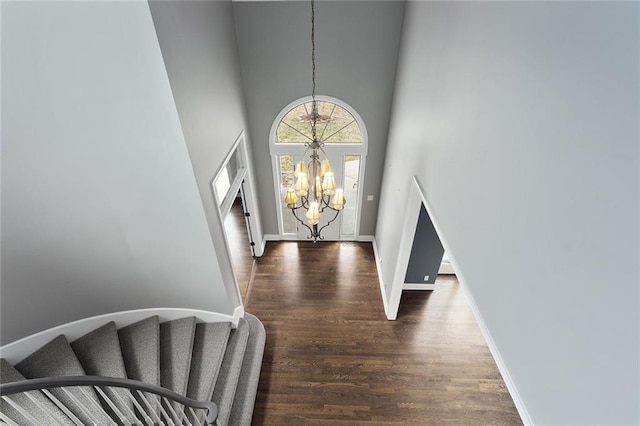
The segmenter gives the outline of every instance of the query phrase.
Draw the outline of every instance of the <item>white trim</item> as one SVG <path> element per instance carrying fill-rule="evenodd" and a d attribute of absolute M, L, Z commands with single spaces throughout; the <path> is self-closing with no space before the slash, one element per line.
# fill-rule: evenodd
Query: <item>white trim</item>
<path fill-rule="evenodd" d="M 240 306 L 234 310 L 233 315 L 224 314 L 202 310 L 179 308 L 151 308 L 125 311 L 100 315 L 82 319 L 48 329 L 8 344 L 0 348 L 0 357 L 5 358 L 11 364 L 17 363 L 61 334 L 65 335 L 70 342 L 105 324 L 114 321 L 118 329 L 155 315 L 159 316 L 161 322 L 169 321 L 181 318 L 195 316 L 198 322 L 232 322 L 233 329 L 237 327 L 239 319 L 244 316 L 244 309 Z"/>
<path fill-rule="evenodd" d="M 243 196 L 243 201 L 245 204 L 245 208 L 250 214 L 248 221 L 250 225 L 251 234 L 254 244 L 254 256 L 261 257 L 264 252 L 265 243 L 261 223 L 260 212 L 258 206 L 258 202 L 256 186 L 254 182 L 254 175 L 252 162 L 250 152 L 250 148 L 243 129 L 238 138 L 242 140 L 240 144 L 241 148 L 240 154 L 245 158 L 243 159 L 246 170 L 244 178 Z"/>
<path fill-rule="evenodd" d="M 439 274 L 444 274 L 455 275 L 456 273 L 452 266 L 450 262 L 446 261 L 448 262 L 442 261 L 438 273 Z"/>
<path fill-rule="evenodd" d="M 311 96 L 305 96 L 291 102 L 281 110 L 274 120 L 269 133 L 269 149 L 272 160 L 272 172 L 274 183 L 274 191 L 276 199 L 276 211 L 278 222 L 278 230 L 281 240 L 303 240 L 296 234 L 285 234 L 283 228 L 284 224 L 283 215 L 283 200 L 280 190 L 281 186 L 280 165 L 278 161 L 278 155 L 292 155 L 299 158 L 307 148 L 303 144 L 299 143 L 294 144 L 276 143 L 277 129 L 285 115 L 298 105 L 312 101 Z M 359 183 L 363 182 L 368 148 L 368 135 L 366 126 L 360 115 L 348 104 L 340 99 L 324 95 L 316 95 L 316 100 L 330 102 L 340 106 L 351 114 L 359 127 L 362 137 L 362 143 L 329 143 L 332 156 L 340 157 L 342 162 L 341 167 L 343 171 L 342 179 L 344 180 L 344 156 L 349 155 L 360 155 Z M 356 205 L 356 213 L 355 234 L 343 236 L 341 232 L 342 228 L 342 216 L 336 224 L 339 226 L 337 239 L 327 239 L 327 241 L 348 241 L 358 238 L 360 226 L 360 216 L 364 194 L 363 187 L 359 184 Z"/>
<path fill-rule="evenodd" d="M 279 159 L 279 155 L 275 155 L 271 154 L 272 164 L 272 174 L 274 187 L 274 191 L 276 194 L 276 209 L 278 225 L 278 231 L 280 235 L 289 235 L 284 233 L 284 222 L 282 208 L 282 202 L 283 204 L 282 195 L 280 189 L 282 185 L 280 181 L 281 177 L 279 173 L 280 171 Z"/>
<path fill-rule="evenodd" d="M 214 231 L 216 235 L 212 236 L 214 239 L 218 237 L 224 246 L 224 252 L 218 253 L 216 249 L 216 255 L 218 259 L 218 263 L 223 279 L 223 283 L 228 295 L 234 295 L 236 300 L 228 300 L 236 306 L 242 306 L 242 299 L 239 284 L 233 266 L 231 256 L 231 252 L 224 223 L 226 214 L 223 209 L 222 203 L 219 199 L 215 186 L 216 181 L 226 169 L 228 163 L 233 155 L 238 151 L 241 141 L 244 141 L 244 130 L 240 134 L 236 139 L 221 165 L 219 169 L 210 183 L 210 187 L 213 193 L 215 207 L 217 211 L 219 219 L 219 228 Z M 244 163 L 245 157 L 240 152 L 241 158 L 240 163 Z M 225 195 L 225 199 L 227 199 L 231 191 L 229 189 Z M 234 199 L 239 188 L 233 194 Z M 234 176 L 234 182 L 237 180 Z M 224 256 L 224 260 L 220 259 Z"/>
<path fill-rule="evenodd" d="M 394 319 L 396 318 L 401 298 L 401 294 L 404 287 L 404 282 L 409 261 L 417 224 L 419 219 L 420 209 L 422 202 L 421 190 L 417 181 L 414 177 L 410 186 L 402 228 L 399 250 L 393 277 L 392 286 L 389 299 L 389 308 Z"/>
<path fill-rule="evenodd" d="M 266 248 L 266 244 L 268 240 L 266 239 L 267 235 L 263 235 L 261 247 L 261 255 L 265 253 L 264 252 Z"/>
<path fill-rule="evenodd" d="M 234 309 L 233 316 L 232 314 L 233 319 L 232 324 L 236 325 L 232 328 L 236 328 L 238 323 L 240 319 L 244 317 L 245 313 L 243 305 L 240 305 Z"/>
<path fill-rule="evenodd" d="M 220 206 L 221 216 L 224 221 L 232 208 L 236 195 L 240 189 L 240 187 L 246 175 L 246 168 L 243 167 L 238 169 L 238 172 L 231 185 L 225 197 Z"/>
<path fill-rule="evenodd" d="M 221 166 L 216 173 L 210 184 L 213 191 L 215 201 L 221 213 L 221 218 L 224 219 L 230 210 L 243 178 L 246 173 L 245 155 L 238 151 L 238 149 L 244 136 L 244 132 L 241 132 L 224 159 Z M 230 160 L 237 151 L 238 153 L 236 158 L 240 158 L 238 170 L 231 183 L 230 186 L 222 200 L 219 199 L 215 186 L 216 182 L 225 171 Z"/>
<path fill-rule="evenodd" d="M 403 290 L 426 290 L 430 291 L 435 290 L 436 286 L 436 284 L 414 283 L 404 283 L 403 286 Z"/>
<path fill-rule="evenodd" d="M 355 148 L 359 148 L 363 155 L 366 155 L 368 151 L 368 135 L 366 127 L 359 113 L 348 104 L 340 99 L 324 95 L 316 95 L 316 100 L 330 102 L 339 105 L 350 113 L 354 118 L 360 129 L 362 137 L 362 143 L 343 143 L 329 144 L 332 146 L 343 146 Z M 271 127 L 269 135 L 270 149 L 271 156 L 279 154 L 278 147 L 283 147 L 288 150 L 289 146 L 299 146 L 304 149 L 303 144 L 275 144 L 277 128 L 285 115 L 295 107 L 301 104 L 313 101 L 311 96 L 305 96 L 292 101 L 283 108 L 276 117 Z"/>
<path fill-rule="evenodd" d="M 355 215 L 355 228 L 353 236 L 345 236 L 344 239 L 355 238 L 359 237 L 360 227 L 360 221 L 364 196 L 363 180 L 364 172 L 366 169 L 366 150 L 364 155 L 353 153 L 347 154 L 342 157 L 342 162 L 343 174 L 342 181 L 344 186 L 346 171 L 346 160 L 345 162 L 346 155 L 357 155 L 361 158 L 359 160 L 358 181 L 358 188 Z M 341 228 L 340 231 L 342 230 L 342 222 L 340 225 Z M 340 232 L 341 239 L 343 239 L 342 234 Z"/>
<path fill-rule="evenodd" d="M 356 237 L 356 241 L 361 242 L 375 242 L 374 237 L 373 235 L 359 235 Z"/>
<path fill-rule="evenodd" d="M 440 239 L 448 258 L 452 268 L 456 271 L 457 278 L 464 293 L 477 323 L 500 372 L 520 416 L 524 424 L 532 426 L 533 422 L 521 398 L 498 349 L 470 291 L 465 279 L 458 265 L 454 255 L 439 226 L 437 220 L 421 186 L 415 175 L 412 180 L 409 198 L 407 205 L 407 216 L 410 216 L 409 210 L 416 210 L 413 214 L 418 215 L 420 208 L 420 204 L 416 207 L 415 198 L 417 193 L 419 201 L 425 206 L 435 230 Z M 410 247 L 408 249 L 410 251 L 413 239 L 412 237 L 408 242 L 403 238 L 402 242 Z M 401 247 L 400 251 L 406 251 L 407 247 Z M 398 282 L 394 280 L 394 286 L 398 287 Z M 394 314 L 397 316 L 397 307 Z M 415 223 L 412 229 L 415 230 Z M 396 271 L 398 272 L 399 262 Z M 403 237 L 405 229 L 403 227 Z M 399 283 L 403 286 L 405 283 Z"/>
<path fill-rule="evenodd" d="M 210 187 L 213 193 L 214 200 L 220 219 L 220 226 L 219 235 L 224 245 L 225 254 L 217 254 L 219 260 L 218 262 L 228 295 L 236 295 L 236 300 L 230 302 L 237 306 L 242 306 L 242 299 L 236 274 L 232 267 L 231 252 L 224 222 L 231 208 L 237 194 L 244 180 L 243 202 L 245 202 L 245 208 L 252 213 L 248 218 L 256 256 L 260 256 L 264 253 L 255 249 L 264 247 L 259 214 L 257 207 L 256 192 L 253 183 L 253 175 L 247 143 L 244 130 L 239 134 L 218 171 L 210 183 Z M 218 198 L 215 188 L 215 182 L 226 170 L 228 163 L 235 153 L 238 162 L 238 171 L 222 203 Z M 220 256 L 227 257 L 224 261 L 220 261 Z M 251 242 L 248 239 L 247 244 Z"/>
<path fill-rule="evenodd" d="M 532 425 L 534 424 L 529 414 L 523 401 L 520 396 L 516 386 L 512 379 L 506 366 L 486 324 L 468 287 L 464 277 L 458 268 L 456 268 L 457 274 L 457 279 L 466 297 L 475 319 L 487 344 L 510 394 L 513 401 L 522 420 L 525 425 Z M 453 258 L 450 258 L 451 262 L 455 264 Z M 433 216 L 431 221 L 435 223 Z"/>
<path fill-rule="evenodd" d="M 381 267 L 381 261 L 379 256 L 376 242 L 375 237 L 372 242 L 373 249 L 379 283 L 381 292 L 381 296 L 383 303 L 385 314 L 388 320 L 395 320 L 397 315 L 397 309 L 394 315 L 389 309 L 389 304 L 387 300 L 384 282 Z"/>

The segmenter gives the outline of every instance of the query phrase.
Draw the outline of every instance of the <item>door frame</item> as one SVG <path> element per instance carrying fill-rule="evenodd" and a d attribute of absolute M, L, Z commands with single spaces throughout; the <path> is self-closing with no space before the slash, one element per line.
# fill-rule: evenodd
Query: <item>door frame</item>
<path fill-rule="evenodd" d="M 253 174 L 253 169 L 244 130 L 242 131 L 236 140 L 223 162 L 222 165 L 211 182 L 211 186 L 221 219 L 223 223 L 230 211 L 236 196 L 242 187 L 242 193 L 244 209 L 250 212 L 250 216 L 246 217 L 248 224 L 248 232 L 254 243 L 253 249 L 256 258 L 262 256 L 264 250 L 265 242 L 260 223 L 260 217 Z M 236 175 L 233 179 L 229 188 L 226 193 L 224 198 L 220 201 L 215 188 L 215 183 L 222 174 L 226 172 L 229 162 L 235 153 L 240 163 Z M 224 234 L 227 251 L 229 248 L 225 230 Z"/>
<path fill-rule="evenodd" d="M 405 280 L 406 273 L 409 263 L 413 242 L 421 208 L 424 205 L 446 253 L 452 256 L 449 246 L 444 238 L 440 228 L 434 217 L 432 210 L 424 194 L 425 194 L 416 176 L 412 176 L 407 203 L 402 227 L 400 245 L 389 296 L 388 303 L 385 307 L 386 315 L 389 320 L 396 320 L 403 289 L 410 289 L 410 287 L 406 287 Z M 449 257 L 450 265 L 453 271 L 457 270 L 456 264 L 452 257 Z M 431 287 L 425 287 L 421 289 L 434 289 Z"/>

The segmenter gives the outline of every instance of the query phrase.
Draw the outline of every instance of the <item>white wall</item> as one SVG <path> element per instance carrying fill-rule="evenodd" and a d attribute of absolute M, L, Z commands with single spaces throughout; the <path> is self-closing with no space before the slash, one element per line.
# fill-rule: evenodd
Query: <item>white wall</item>
<path fill-rule="evenodd" d="M 246 128 L 244 103 L 231 1 L 162 1 L 150 1 L 150 7 L 176 105 L 208 223 L 229 297 L 238 307 L 241 303 L 224 234 L 224 225 L 212 190 L 211 183 L 241 132 Z"/>
<path fill-rule="evenodd" d="M 537 425 L 639 424 L 639 209 L 639 3 L 577 2 L 408 2 L 406 10 L 389 141 L 376 235 L 384 284 L 390 286 L 399 245 L 402 214 L 412 175 L 417 175 L 441 229 L 493 341 L 524 407 L 523 415 Z"/>
<path fill-rule="evenodd" d="M 87 316 L 127 309 L 164 306 L 197 308 L 231 314 L 235 304 L 228 302 L 197 188 L 147 2 L 2 2 L 2 340 L 3 344 L 46 328 Z"/>

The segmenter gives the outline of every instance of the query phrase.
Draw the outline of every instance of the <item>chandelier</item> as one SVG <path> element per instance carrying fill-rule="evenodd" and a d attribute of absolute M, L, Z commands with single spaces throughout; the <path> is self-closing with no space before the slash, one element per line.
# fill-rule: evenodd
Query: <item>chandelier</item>
<path fill-rule="evenodd" d="M 308 239 L 323 240 L 322 231 L 337 219 L 346 202 L 344 191 L 336 186 L 335 178 L 327 155 L 323 148 L 325 144 L 318 141 L 316 130 L 317 123 L 329 120 L 327 116 L 319 114 L 315 94 L 316 90 L 315 73 L 316 69 L 315 56 L 315 19 L 314 0 L 311 0 L 311 31 L 312 53 L 312 92 L 311 113 L 301 117 L 300 120 L 311 124 L 312 141 L 305 144 L 306 149 L 303 158 L 310 152 L 310 161 L 306 164 L 304 160 L 296 164 L 294 174 L 295 180 L 294 187 L 288 188 L 284 201 L 297 221 L 309 230 Z M 319 227 L 322 215 L 326 212 L 333 215 L 323 226 Z M 307 223 L 300 218 L 297 212 L 301 209 L 306 210 Z"/>

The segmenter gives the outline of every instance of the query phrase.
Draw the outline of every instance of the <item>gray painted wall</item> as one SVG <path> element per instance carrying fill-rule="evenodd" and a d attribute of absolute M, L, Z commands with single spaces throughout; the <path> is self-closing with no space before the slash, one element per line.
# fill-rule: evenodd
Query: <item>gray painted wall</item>
<path fill-rule="evenodd" d="M 224 235 L 224 224 L 217 206 L 211 184 L 239 135 L 246 128 L 243 96 L 231 0 L 225 1 L 151 1 L 150 7 L 172 90 L 201 198 L 230 300 L 237 306 L 241 304 Z"/>
<path fill-rule="evenodd" d="M 128 309 L 169 306 L 211 310 L 231 314 L 234 306 L 228 301 L 176 111 L 148 5 L 144 2 L 2 2 L 2 248 L 1 327 L 3 344 L 32 333 L 79 318 Z"/>
<path fill-rule="evenodd" d="M 639 3 L 577 2 L 408 2 L 407 6 L 376 236 L 384 283 L 390 286 L 399 245 L 403 200 L 412 175 L 418 176 L 448 248 L 464 279 L 533 424 L 639 424 L 639 387 L 639 207 Z"/>
<path fill-rule="evenodd" d="M 364 185 L 363 212 L 361 218 L 360 235 L 374 235 L 377 209 L 388 130 L 388 124 L 404 5 L 403 2 L 381 1 L 316 2 L 316 32 L 317 94 L 337 97 L 350 105 L 361 115 L 368 132 L 369 144 Z M 292 101 L 311 94 L 311 66 L 310 7 L 308 2 L 234 2 L 233 7 L 235 15 L 242 72 L 253 152 L 256 159 L 255 168 L 261 196 L 260 206 L 265 234 L 278 234 L 275 198 L 269 148 L 269 132 L 277 114 Z M 374 201 L 365 201 L 368 194 L 374 195 Z"/>
<path fill-rule="evenodd" d="M 444 253 L 444 249 L 433 224 L 424 205 L 421 205 L 415 232 L 404 282 L 418 284 L 422 283 L 431 284 L 435 283 Z M 429 279 L 425 280 L 426 275 Z"/>

